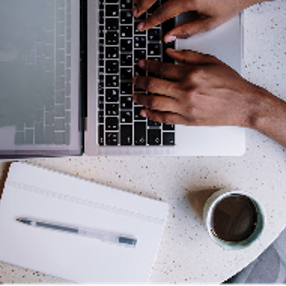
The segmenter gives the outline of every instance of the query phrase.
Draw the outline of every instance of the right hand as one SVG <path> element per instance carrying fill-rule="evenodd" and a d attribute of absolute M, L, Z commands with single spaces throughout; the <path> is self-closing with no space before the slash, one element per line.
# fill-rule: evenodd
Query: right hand
<path fill-rule="evenodd" d="M 189 0 L 169 0 L 162 5 L 147 19 L 137 25 L 138 30 L 147 30 L 156 26 L 171 18 L 172 18 L 182 13 L 190 11 L 196 11 L 198 15 L 198 19 L 189 23 L 177 27 L 170 31 L 168 31 L 164 38 L 165 42 L 169 42 L 173 41 L 177 38 L 188 38 L 198 33 L 204 32 L 213 29 L 227 21 L 239 13 L 246 8 L 252 5 L 264 1 L 262 0 Z M 134 5 L 133 16 L 138 17 L 156 2 L 156 0 L 133 0 Z"/>

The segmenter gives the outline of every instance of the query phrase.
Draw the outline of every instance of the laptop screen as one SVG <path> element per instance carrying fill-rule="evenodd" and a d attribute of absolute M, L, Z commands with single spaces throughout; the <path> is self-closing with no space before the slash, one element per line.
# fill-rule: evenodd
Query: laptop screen
<path fill-rule="evenodd" d="M 82 139 L 79 94 L 79 0 L 0 0 L 0 158 L 24 156 L 52 156 L 81 154 L 82 149 Z"/>

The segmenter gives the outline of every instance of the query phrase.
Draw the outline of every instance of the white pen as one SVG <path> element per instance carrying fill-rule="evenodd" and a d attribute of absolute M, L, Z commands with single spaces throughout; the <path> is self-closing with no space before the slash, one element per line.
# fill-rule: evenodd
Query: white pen
<path fill-rule="evenodd" d="M 131 236 L 118 234 L 110 232 L 104 231 L 106 230 L 87 229 L 79 227 L 59 224 L 52 222 L 42 221 L 30 218 L 17 218 L 16 220 L 21 223 L 32 226 L 37 227 L 60 231 L 74 234 L 88 237 L 101 240 L 101 241 L 115 244 L 135 247 L 137 240 L 136 238 Z"/>

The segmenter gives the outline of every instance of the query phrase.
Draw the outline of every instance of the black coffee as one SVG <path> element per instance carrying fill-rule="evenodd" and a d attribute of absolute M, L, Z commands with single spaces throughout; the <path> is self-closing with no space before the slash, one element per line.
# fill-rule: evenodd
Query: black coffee
<path fill-rule="evenodd" d="M 220 239 L 231 242 L 237 242 L 242 241 L 248 238 L 254 231 L 256 226 L 257 220 L 257 215 L 256 208 L 252 200 L 246 196 L 238 194 L 234 194 L 221 200 L 215 207 L 213 212 L 212 221 L 212 231 L 214 235 Z"/>

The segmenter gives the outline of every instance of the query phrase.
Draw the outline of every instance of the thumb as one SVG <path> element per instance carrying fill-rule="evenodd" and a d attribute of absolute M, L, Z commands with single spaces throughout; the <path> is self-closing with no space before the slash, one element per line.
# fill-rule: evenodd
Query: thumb
<path fill-rule="evenodd" d="M 177 27 L 173 29 L 167 33 L 166 34 L 164 38 L 165 42 L 170 42 L 175 40 L 176 38 L 181 39 L 186 39 L 200 33 L 208 31 L 216 27 L 217 26 L 213 18 L 209 17 L 207 18 L 199 19 L 183 25 Z"/>

